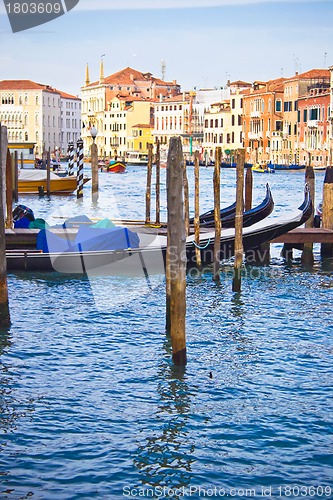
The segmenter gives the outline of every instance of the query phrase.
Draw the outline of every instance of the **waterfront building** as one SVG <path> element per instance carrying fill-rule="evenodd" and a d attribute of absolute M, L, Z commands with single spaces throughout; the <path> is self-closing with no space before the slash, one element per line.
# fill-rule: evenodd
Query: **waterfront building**
<path fill-rule="evenodd" d="M 150 130 L 150 126 L 152 114 L 152 105 L 151 101 L 141 97 L 132 95 L 124 96 L 119 95 L 112 98 L 108 104 L 108 109 L 104 114 L 104 131 L 99 133 L 100 137 L 99 148 L 98 152 L 100 157 L 120 157 L 125 158 L 128 152 L 131 152 L 139 148 L 144 152 L 148 152 L 148 147 L 147 142 L 152 142 L 151 134 L 149 134 L 149 139 L 146 135 L 146 142 L 141 141 L 137 141 L 137 137 L 143 136 L 143 131 Z"/>
<path fill-rule="evenodd" d="M 68 145 L 71 141 L 75 146 L 81 134 L 81 101 L 79 98 L 59 90 L 57 90 L 60 96 L 60 142 L 59 146 L 61 155 L 66 155 L 68 149 Z"/>
<path fill-rule="evenodd" d="M 170 138 L 175 135 L 181 136 L 182 140 L 183 153 L 187 159 L 193 159 L 194 151 L 202 149 L 203 135 L 203 121 L 204 119 L 203 106 L 196 101 L 196 91 L 189 91 L 177 96 L 161 99 L 154 104 L 154 127 L 152 134 L 156 140 L 159 140 L 163 150 L 167 150 Z"/>
<path fill-rule="evenodd" d="M 329 162 L 331 166 L 333 162 L 333 66 L 329 66 L 330 76 L 330 107 L 329 111 L 330 129 L 330 136 L 329 153 L 330 151 L 329 158 Z"/>
<path fill-rule="evenodd" d="M 166 82 L 155 77 L 149 72 L 144 73 L 128 67 L 104 78 L 104 65 L 101 59 L 99 80 L 91 83 L 88 64 L 86 68 L 85 85 L 81 88 L 82 100 L 82 136 L 85 154 L 88 155 L 92 141 L 90 134 L 90 128 L 94 125 L 98 131 L 96 141 L 99 156 L 110 153 L 110 140 L 113 147 L 116 143 L 124 154 L 127 149 L 127 137 L 132 138 L 132 132 L 127 128 L 140 123 L 147 125 L 151 122 L 149 118 L 142 119 L 138 117 L 127 123 L 126 134 L 119 134 L 119 144 L 115 134 L 109 133 L 111 124 L 111 132 L 117 132 L 117 130 L 112 130 L 112 126 L 117 124 L 112 122 L 112 118 L 119 118 L 119 126 L 125 124 L 124 117 L 111 116 L 110 104 L 114 98 L 132 103 L 149 103 L 159 98 L 166 98 L 175 96 L 180 93 L 180 87 L 175 80 L 171 82 Z M 135 111 L 139 108 L 135 105 L 131 105 Z M 111 147 L 111 155 L 115 154 Z M 123 142 L 126 136 L 125 145 Z M 123 143 L 120 144 L 120 137 Z M 122 113 L 127 110 L 122 109 Z"/>
<path fill-rule="evenodd" d="M 279 162 L 286 165 L 292 163 L 297 164 L 307 158 L 307 154 L 302 153 L 301 140 L 297 133 L 304 128 L 298 126 L 299 122 L 298 104 L 302 98 L 312 98 L 312 92 L 316 93 L 317 89 L 321 92 L 330 88 L 330 74 L 329 70 L 321 69 L 313 69 L 300 74 L 298 72 L 292 77 L 284 80 L 283 128 L 282 131 L 282 148 Z M 316 128 L 315 123 L 320 123 L 316 120 L 312 122 L 312 128 Z M 316 153 L 314 154 L 315 149 L 311 149 L 312 156 L 318 156 Z M 317 131 L 313 130 L 313 134 L 309 134 L 314 137 Z"/>
<path fill-rule="evenodd" d="M 314 88 L 310 88 L 308 92 L 298 99 L 298 124 L 299 156 L 299 163 L 304 164 L 312 163 L 310 164 L 315 167 L 326 166 L 329 164 L 330 145 L 330 89 L 328 88 L 315 86 Z"/>
<path fill-rule="evenodd" d="M 281 141 L 283 126 L 283 117 L 284 79 L 280 78 L 264 82 L 255 81 L 251 89 L 243 91 L 243 132 L 244 146 L 246 150 L 246 161 L 253 163 L 266 163 L 270 161 L 273 163 L 280 163 L 282 145 Z"/>
<path fill-rule="evenodd" d="M 216 147 L 221 147 L 222 151 L 222 161 L 234 163 L 236 150 L 243 147 L 243 133 L 242 129 L 243 123 L 242 119 L 243 111 L 243 97 L 242 90 L 251 88 L 251 84 L 243 81 L 238 81 L 232 83 L 228 82 L 229 94 L 229 98 L 212 104 L 206 111 L 204 115 L 204 127 L 203 152 L 204 158 L 208 158 L 208 160 L 213 160 Z"/>
<path fill-rule="evenodd" d="M 20 144 L 23 151 L 28 148 L 21 145 L 29 145 L 30 157 L 32 148 L 34 155 L 39 156 L 45 150 L 64 152 L 67 148 L 66 140 L 67 136 L 66 129 L 61 127 L 66 125 L 66 121 L 62 122 L 62 114 L 67 102 L 71 102 L 76 108 L 74 127 L 72 121 L 70 129 L 72 137 L 77 137 L 80 131 L 80 99 L 62 92 L 48 85 L 41 84 L 28 80 L 2 80 L 0 84 L 0 122 L 8 127 L 8 138 L 10 143 Z"/>
<path fill-rule="evenodd" d="M 154 138 L 152 134 L 153 127 L 153 123 L 138 123 L 131 127 L 132 136 L 128 136 L 127 141 L 127 153 L 131 152 L 138 153 L 142 156 L 148 155 L 148 144 L 154 144 Z"/>

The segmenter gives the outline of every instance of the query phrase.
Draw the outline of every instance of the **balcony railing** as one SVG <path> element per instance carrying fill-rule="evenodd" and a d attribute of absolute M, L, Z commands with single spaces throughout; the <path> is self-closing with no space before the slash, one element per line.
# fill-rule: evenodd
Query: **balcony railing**
<path fill-rule="evenodd" d="M 307 123 L 308 128 L 317 128 L 318 126 L 318 120 L 308 120 Z"/>
<path fill-rule="evenodd" d="M 255 132 L 249 132 L 248 137 L 251 140 L 257 140 L 262 139 L 263 135 L 263 133 L 262 132 L 258 132 L 254 133 Z"/>

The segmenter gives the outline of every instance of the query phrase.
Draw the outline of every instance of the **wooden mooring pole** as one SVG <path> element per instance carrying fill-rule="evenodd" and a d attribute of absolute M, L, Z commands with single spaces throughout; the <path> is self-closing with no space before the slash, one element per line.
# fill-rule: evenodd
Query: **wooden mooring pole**
<path fill-rule="evenodd" d="M 51 184 L 50 179 L 51 175 L 51 157 L 50 148 L 47 153 L 47 180 L 46 184 L 47 192 L 47 196 L 50 197 L 51 191 Z"/>
<path fill-rule="evenodd" d="M 170 140 L 167 164 L 167 201 L 168 223 L 168 235 L 166 269 L 166 289 L 167 293 L 166 302 L 167 307 L 166 314 L 166 318 L 167 330 L 171 337 L 172 353 L 173 362 L 177 365 L 185 365 L 187 361 L 186 352 L 186 266 L 187 262 L 186 255 L 186 233 L 184 211 L 183 184 L 183 174 L 184 162 L 183 158 L 182 145 L 180 137 L 172 137 Z"/>
<path fill-rule="evenodd" d="M 153 154 L 153 146 L 152 144 L 148 144 L 148 158 L 147 171 L 146 192 L 146 211 L 145 222 L 146 224 L 150 224 L 151 220 L 151 192 L 152 176 Z"/>
<path fill-rule="evenodd" d="M 322 227 L 325 229 L 333 229 L 333 166 L 327 166 L 326 170 L 323 187 L 322 215 Z M 329 243 L 321 243 L 321 258 L 333 258 L 333 245 Z"/>
<path fill-rule="evenodd" d="M 245 211 L 249 211 L 252 207 L 252 202 L 253 182 L 253 178 L 252 167 L 250 166 L 246 168 L 245 185 Z"/>
<path fill-rule="evenodd" d="M 156 145 L 155 166 L 156 170 L 156 174 L 155 195 L 155 204 L 156 208 L 155 221 L 157 225 L 160 224 L 160 144 L 159 140 L 157 140 Z"/>
<path fill-rule="evenodd" d="M 312 202 L 312 214 L 310 218 L 305 222 L 305 228 L 313 228 L 314 216 L 315 190 L 315 181 L 314 170 L 310 163 L 306 168 L 305 175 L 305 181 L 308 185 Z M 312 266 L 314 262 L 313 247 L 313 243 L 304 243 L 303 249 L 301 257 L 301 263 L 305 266 Z"/>
<path fill-rule="evenodd" d="M 91 146 L 91 161 L 92 183 L 92 201 L 93 203 L 97 203 L 99 196 L 99 180 L 98 175 L 99 177 L 98 170 L 98 148 L 94 138 L 93 137 L 93 142 Z"/>
<path fill-rule="evenodd" d="M 6 229 L 12 229 L 13 225 L 13 172 L 10 152 L 7 148 L 6 163 L 6 223 L 5 225 Z"/>
<path fill-rule="evenodd" d="M 220 192 L 221 152 L 221 148 L 217 147 L 215 151 L 215 162 L 213 182 L 214 190 L 214 213 L 215 233 L 214 248 L 213 271 L 213 279 L 216 283 L 220 283 L 220 250 L 221 228 L 220 205 Z"/>
<path fill-rule="evenodd" d="M 237 151 L 237 169 L 236 192 L 236 208 L 235 231 L 235 250 L 234 273 L 232 287 L 233 292 L 241 292 L 241 271 L 243 259 L 243 223 L 244 201 L 244 174 L 245 152 L 244 148 Z"/>
<path fill-rule="evenodd" d="M 201 254 L 199 246 L 200 246 L 200 221 L 199 217 L 200 213 L 199 201 L 200 189 L 200 183 L 199 170 L 200 172 L 199 163 L 199 151 L 196 151 L 194 157 L 194 190 L 195 194 L 194 207 L 194 222 L 195 244 L 195 249 L 196 265 L 199 270 L 203 269 L 202 268 Z"/>
<path fill-rule="evenodd" d="M 187 175 L 186 159 L 184 157 L 183 160 L 183 188 L 184 196 L 185 224 L 186 235 L 187 237 L 190 233 L 189 214 L 189 187 Z"/>
<path fill-rule="evenodd" d="M 15 155 L 11 154 L 11 158 L 13 177 L 13 199 L 15 202 L 16 204 L 18 201 L 18 162 L 16 157 L 15 159 Z"/>
<path fill-rule="evenodd" d="M 7 135 L 7 128 L 0 125 L 0 328 L 8 328 L 10 324 L 9 300 L 8 297 L 7 274 L 6 255 L 5 232 L 5 224 L 6 196 L 5 191 L 6 183 L 5 178 L 8 142 Z"/>

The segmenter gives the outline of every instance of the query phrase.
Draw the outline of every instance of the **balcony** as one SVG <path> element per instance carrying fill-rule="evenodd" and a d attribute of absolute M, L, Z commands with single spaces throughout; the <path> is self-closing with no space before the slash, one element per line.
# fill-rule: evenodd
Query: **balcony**
<path fill-rule="evenodd" d="M 260 111 L 251 111 L 250 116 L 252 118 L 260 118 L 261 116 L 261 115 Z"/>
<path fill-rule="evenodd" d="M 307 127 L 310 128 L 318 128 L 318 120 L 308 120 L 307 123 Z"/>
<path fill-rule="evenodd" d="M 262 139 L 263 135 L 263 133 L 261 132 L 249 132 L 248 135 L 248 139 L 251 140 L 258 140 Z"/>

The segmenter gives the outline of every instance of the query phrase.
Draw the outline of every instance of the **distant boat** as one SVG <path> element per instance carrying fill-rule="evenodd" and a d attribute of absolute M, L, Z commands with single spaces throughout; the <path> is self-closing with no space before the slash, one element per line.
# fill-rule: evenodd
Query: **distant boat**
<path fill-rule="evenodd" d="M 140 165 L 147 165 L 148 163 L 148 154 L 140 152 L 132 151 L 133 152 L 128 152 L 126 156 L 126 162 L 127 164 Z"/>
<path fill-rule="evenodd" d="M 275 170 L 301 170 L 306 168 L 306 165 L 290 164 L 275 164 L 269 163 L 268 165 Z"/>
<path fill-rule="evenodd" d="M 230 163 L 226 162 L 221 162 L 220 168 L 235 168 L 237 167 L 237 163 L 235 162 Z M 252 164 L 250 163 L 245 162 L 244 167 L 245 168 L 252 167 Z"/>
<path fill-rule="evenodd" d="M 252 171 L 254 172 L 267 174 L 268 173 L 275 173 L 275 169 L 273 168 L 269 165 L 261 165 L 257 164 L 252 166 Z"/>
<path fill-rule="evenodd" d="M 109 163 L 109 165 L 105 167 L 102 167 L 101 171 L 112 173 L 125 173 L 126 171 L 126 165 L 124 162 L 117 160 L 112 161 L 112 159 Z"/>

